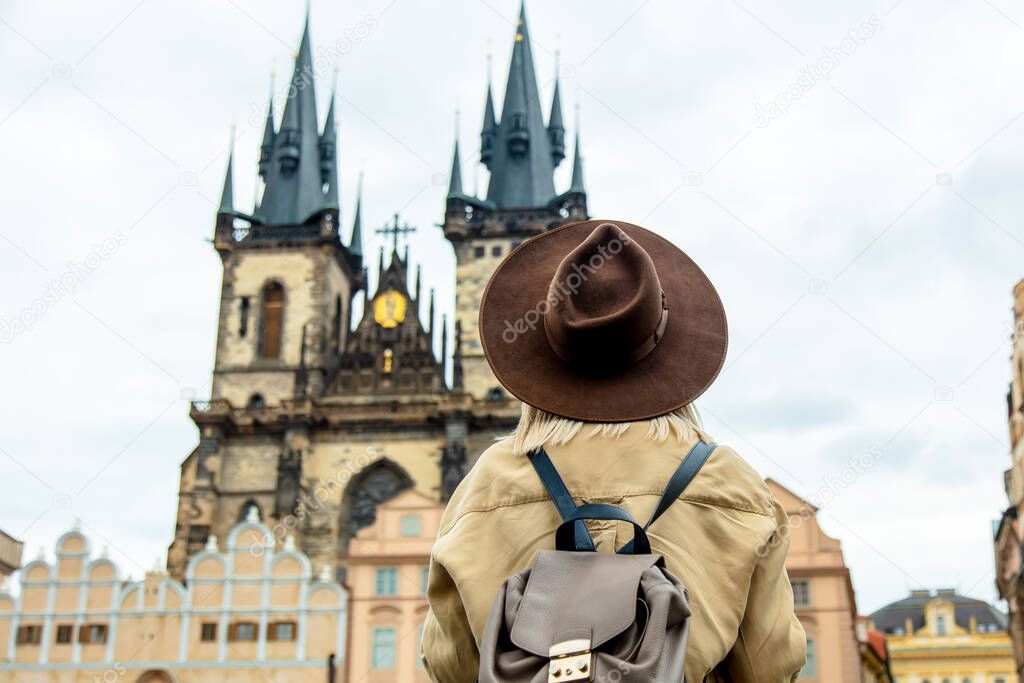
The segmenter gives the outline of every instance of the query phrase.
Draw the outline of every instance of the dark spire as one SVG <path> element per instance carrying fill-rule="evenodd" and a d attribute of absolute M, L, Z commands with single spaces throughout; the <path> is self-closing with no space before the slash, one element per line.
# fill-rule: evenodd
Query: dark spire
<path fill-rule="evenodd" d="M 579 127 L 577 123 L 577 127 L 575 139 L 573 165 L 571 181 L 568 193 L 573 193 L 586 194 L 584 182 L 584 172 L 580 147 L 580 140 Z"/>
<path fill-rule="evenodd" d="M 450 181 L 447 198 L 459 197 L 463 196 L 463 190 L 461 174 L 461 165 L 458 136 L 456 136 L 454 147 L 453 158 L 450 176 Z"/>
<path fill-rule="evenodd" d="M 556 62 L 555 85 L 547 128 L 552 154 L 552 163 L 556 168 L 565 157 L 565 134 L 560 97 L 560 85 L 558 75 L 558 57 L 556 52 Z"/>
<path fill-rule="evenodd" d="M 435 293 L 433 288 L 431 288 L 429 296 L 429 311 L 428 318 L 429 320 L 428 331 L 432 339 L 434 332 L 435 310 Z"/>
<path fill-rule="evenodd" d="M 491 172 L 487 200 L 499 208 L 512 208 L 546 206 L 555 196 L 553 178 L 554 168 L 552 148 L 543 116 L 532 55 L 529 31 L 523 6 L 518 20 L 501 115 L 494 139 L 491 158 L 488 166 Z"/>
<path fill-rule="evenodd" d="M 325 203 L 324 185 L 320 163 L 320 138 L 318 130 L 309 16 L 307 9 L 305 25 L 288 90 L 288 96 L 279 130 L 274 137 L 274 146 L 266 176 L 266 185 L 257 218 L 265 224 L 286 225 L 305 223 L 320 213 Z"/>
<path fill-rule="evenodd" d="M 417 265 L 415 273 L 415 285 L 414 289 L 415 293 L 415 298 L 417 306 L 417 313 L 420 309 L 421 297 L 421 283 L 422 285 L 421 276 L 421 265 Z"/>
<path fill-rule="evenodd" d="M 267 115 L 264 130 L 263 137 L 260 149 L 259 174 L 265 180 L 268 178 L 274 147 L 276 133 L 274 126 L 273 91 L 273 75 L 271 78 L 271 92 L 268 103 Z"/>
<path fill-rule="evenodd" d="M 356 203 L 351 234 L 351 239 L 348 248 L 353 255 L 362 257 L 363 252 L 361 218 L 361 205 L 362 193 L 363 175 L 360 171 L 357 190 Z"/>
<path fill-rule="evenodd" d="M 497 124 L 493 99 L 493 93 L 490 69 L 491 58 L 488 54 L 488 69 L 487 88 L 484 118 L 481 133 L 481 162 L 489 168 L 493 155 L 494 139 L 497 133 Z"/>
<path fill-rule="evenodd" d="M 233 197 L 233 149 L 235 133 L 234 127 L 232 127 L 231 136 L 231 142 L 228 154 L 228 159 L 219 207 L 218 208 L 218 214 L 234 214 Z"/>
<path fill-rule="evenodd" d="M 339 206 L 337 156 L 337 136 L 335 120 L 335 105 L 334 88 L 332 88 L 331 97 L 326 120 L 319 141 L 320 163 L 321 180 L 322 184 L 327 186 L 325 195 L 324 208 L 338 210 Z"/>

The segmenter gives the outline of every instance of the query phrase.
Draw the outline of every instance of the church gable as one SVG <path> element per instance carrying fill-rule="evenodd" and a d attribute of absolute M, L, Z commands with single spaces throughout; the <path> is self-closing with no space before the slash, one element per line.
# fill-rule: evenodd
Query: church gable
<path fill-rule="evenodd" d="M 444 378 L 444 330 L 442 327 L 441 360 L 436 357 L 433 349 L 434 329 L 434 312 L 433 291 L 430 296 L 428 322 L 425 326 L 418 317 L 422 301 L 419 270 L 417 270 L 414 291 L 410 292 L 408 286 L 408 254 L 399 256 L 396 239 L 388 267 L 384 267 L 382 251 L 378 273 L 376 293 L 364 299 L 363 317 L 350 333 L 338 362 L 338 370 L 326 393 L 348 395 L 430 394 L 448 390 Z"/>

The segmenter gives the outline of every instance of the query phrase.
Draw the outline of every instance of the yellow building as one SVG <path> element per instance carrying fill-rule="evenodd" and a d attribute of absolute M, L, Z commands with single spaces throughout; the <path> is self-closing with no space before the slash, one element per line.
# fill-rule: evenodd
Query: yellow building
<path fill-rule="evenodd" d="M 941 589 L 933 593 L 928 590 L 914 590 L 908 597 L 890 604 L 871 615 L 874 626 L 886 634 L 892 673 L 897 683 L 1010 683 L 1016 679 L 1013 651 L 1008 633 L 1006 616 L 985 602 L 959 595 L 953 589 Z"/>
<path fill-rule="evenodd" d="M 208 682 L 230 680 L 272 680 L 278 683 L 294 683 L 325 679 L 326 673 L 340 670 L 344 653 L 347 599 L 344 589 L 329 575 L 315 580 L 308 558 L 287 541 L 276 553 L 272 531 L 252 515 L 230 531 L 225 551 L 219 550 L 215 536 L 188 563 L 185 586 L 161 571 L 147 572 L 141 581 L 125 581 L 111 559 L 91 556 L 88 539 L 78 530 L 67 531 L 57 542 L 55 565 L 40 559 L 27 563 L 21 571 L 19 593 L 0 592 L 0 643 L 6 648 L 0 672 L 1 683 L 135 683 Z"/>

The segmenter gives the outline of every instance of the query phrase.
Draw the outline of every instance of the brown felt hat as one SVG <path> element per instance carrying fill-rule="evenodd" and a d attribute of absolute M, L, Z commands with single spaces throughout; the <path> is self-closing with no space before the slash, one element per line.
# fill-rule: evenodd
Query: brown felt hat
<path fill-rule="evenodd" d="M 720 371 L 726 354 L 728 335 L 725 312 L 716 290 L 701 269 L 679 248 L 653 232 L 622 221 L 592 220 L 562 226 L 524 242 L 499 265 L 483 294 L 479 319 L 480 336 L 486 357 L 499 383 L 523 402 L 556 415 L 589 422 L 617 422 L 641 420 L 668 413 L 693 401 L 706 390 Z"/>

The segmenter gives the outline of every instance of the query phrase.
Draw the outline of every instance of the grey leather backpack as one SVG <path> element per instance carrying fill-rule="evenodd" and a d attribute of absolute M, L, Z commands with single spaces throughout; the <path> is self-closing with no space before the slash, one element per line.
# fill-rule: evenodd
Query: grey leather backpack
<path fill-rule="evenodd" d="M 652 553 L 645 531 L 679 497 L 715 448 L 699 440 L 669 482 L 650 520 L 642 527 L 626 510 L 607 504 L 585 504 L 577 507 L 543 448 L 531 453 L 529 458 L 564 520 L 556 531 L 555 550 L 538 550 L 533 566 L 509 577 L 498 591 L 480 643 L 479 683 L 555 683 L 596 680 L 606 683 L 678 683 L 683 680 L 690 612 L 688 590 L 665 567 L 663 557 Z M 634 539 L 614 553 L 597 553 L 585 524 L 584 519 L 626 521 L 634 526 Z"/>

